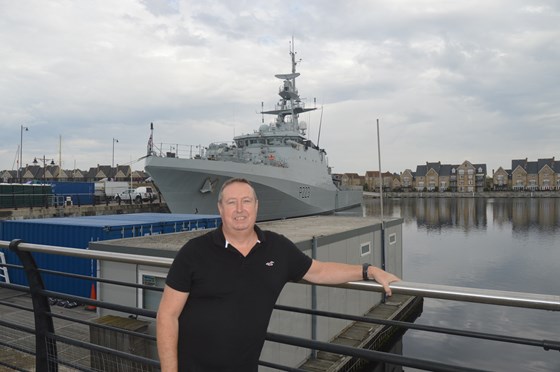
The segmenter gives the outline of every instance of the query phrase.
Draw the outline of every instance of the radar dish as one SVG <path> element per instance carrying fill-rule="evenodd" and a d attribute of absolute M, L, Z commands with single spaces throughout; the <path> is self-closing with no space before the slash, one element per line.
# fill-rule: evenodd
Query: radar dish
<path fill-rule="evenodd" d="M 280 79 L 287 80 L 293 79 L 301 75 L 299 74 L 301 73 L 292 73 L 288 74 L 277 74 L 274 76 Z"/>

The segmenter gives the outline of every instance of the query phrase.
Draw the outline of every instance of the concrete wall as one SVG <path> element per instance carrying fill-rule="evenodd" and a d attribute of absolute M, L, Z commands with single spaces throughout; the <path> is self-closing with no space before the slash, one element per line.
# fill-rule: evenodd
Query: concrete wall
<path fill-rule="evenodd" d="M 351 231 L 341 236 L 328 236 L 317 239 L 317 248 L 316 259 L 323 261 L 331 261 L 355 264 L 370 263 L 381 268 L 382 260 L 381 229 L 378 225 L 372 227 L 369 232 L 363 231 Z M 380 302 L 383 297 L 380 293 L 316 286 L 317 304 L 316 309 L 359 316 L 365 314 L 372 307 Z M 308 315 L 302 315 L 278 310 L 274 310 L 268 330 L 274 333 L 286 334 L 291 336 L 312 339 L 312 317 Z M 284 365 L 297 366 L 306 360 L 310 354 L 310 350 L 271 342 L 266 342 L 260 359 Z M 388 225 L 385 232 L 386 248 L 386 269 L 402 277 L 402 223 Z M 304 284 L 289 283 L 284 289 L 277 302 L 283 305 L 307 308 L 312 308 L 312 286 Z M 351 321 L 321 317 L 317 317 L 317 340 L 327 342 L 331 340 L 345 328 L 350 325 Z M 365 256 L 361 256 L 361 245 L 371 243 L 371 252 Z M 393 234 L 392 244 L 388 244 L 389 238 Z M 307 255 L 312 256 L 312 251 L 306 250 Z M 262 371 L 272 371 L 272 369 L 261 368 Z"/>

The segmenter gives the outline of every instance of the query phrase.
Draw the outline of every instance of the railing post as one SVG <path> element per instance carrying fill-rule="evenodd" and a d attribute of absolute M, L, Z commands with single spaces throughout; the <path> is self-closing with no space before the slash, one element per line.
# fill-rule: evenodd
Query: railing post
<path fill-rule="evenodd" d="M 19 239 L 13 239 L 9 245 L 9 249 L 17 254 L 24 267 L 29 284 L 30 291 L 32 299 L 34 313 L 36 340 L 36 372 L 54 372 L 58 371 L 57 354 L 57 350 L 55 341 L 48 342 L 48 333 L 54 334 L 54 328 L 53 321 L 50 315 L 46 315 L 51 312 L 50 305 L 47 298 L 38 292 L 45 289 L 42 279 L 34 259 L 30 252 L 19 250 L 18 246 L 23 241 Z"/>
<path fill-rule="evenodd" d="M 314 313 L 311 318 L 311 338 L 313 341 L 317 341 L 317 317 Z M 311 291 L 311 306 L 312 310 L 317 310 L 317 286 L 312 284 Z M 318 240 L 316 236 L 313 236 L 312 241 L 312 259 L 317 259 Z M 311 352 L 313 358 L 316 359 L 317 357 L 317 350 L 313 349 Z"/>

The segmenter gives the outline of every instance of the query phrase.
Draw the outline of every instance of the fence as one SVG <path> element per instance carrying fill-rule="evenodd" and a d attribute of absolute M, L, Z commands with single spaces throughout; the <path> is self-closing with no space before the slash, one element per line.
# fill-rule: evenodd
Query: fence
<path fill-rule="evenodd" d="M 25 270 L 29 281 L 29 287 L 0 282 L 0 290 L 16 294 L 8 299 L 0 299 L 3 315 L 0 321 L 0 365 L 18 371 L 34 370 L 39 371 L 155 371 L 159 370 L 154 336 L 147 331 L 156 315 L 155 311 L 137 308 L 96 300 L 94 296 L 89 298 L 74 296 L 47 290 L 43 285 L 42 275 L 59 275 L 81 280 L 91 281 L 92 277 L 40 269 L 36 267 L 31 253 L 36 252 L 163 267 L 170 267 L 171 259 L 139 256 L 23 243 L 15 239 L 11 242 L 0 241 L 0 248 L 9 248 L 17 253 L 23 265 L 0 264 L 0 269 L 5 266 Z M 560 311 L 560 296 L 552 296 L 404 282 L 398 282 L 391 285 L 393 293 L 406 295 L 555 311 Z M 267 333 L 267 341 L 308 348 L 311 356 L 313 350 L 342 354 L 375 362 L 384 362 L 402 366 L 435 371 L 471 371 L 476 369 L 376 351 L 332 344 L 275 333 Z M 387 325 L 407 330 L 411 329 L 538 347 L 553 351 L 560 351 L 560 341 L 524 338 L 422 325 L 400 321 L 377 319 L 293 307 L 277 306 L 277 310 Z M 382 292 L 382 287 L 374 282 L 351 282 L 337 287 L 366 291 Z M 78 303 L 92 309 L 100 307 L 118 312 L 123 316 L 106 316 L 99 318 L 96 314 L 76 310 Z M 99 278 L 95 281 L 136 289 L 161 291 L 161 288 Z M 262 366 L 285 371 L 304 371 L 297 368 L 260 361 Z M 23 312 L 29 314 L 32 319 L 26 323 L 21 321 Z M 22 300 L 31 297 L 32 308 Z"/>

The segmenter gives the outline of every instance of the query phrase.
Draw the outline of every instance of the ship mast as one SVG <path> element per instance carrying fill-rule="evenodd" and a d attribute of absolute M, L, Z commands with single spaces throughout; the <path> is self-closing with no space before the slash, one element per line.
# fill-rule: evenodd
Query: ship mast
<path fill-rule="evenodd" d="M 295 80 L 301 74 L 296 71 L 297 62 L 296 55 L 293 39 L 292 39 L 290 48 L 291 64 L 291 73 L 285 74 L 276 74 L 275 77 L 284 81 L 282 86 L 279 93 L 281 100 L 279 101 L 275 110 L 260 112 L 263 114 L 268 114 L 277 115 L 276 126 L 278 128 L 282 127 L 286 130 L 287 129 L 297 131 L 305 131 L 305 128 L 300 128 L 298 117 L 300 113 L 315 110 L 315 108 L 308 109 L 303 106 L 297 90 Z M 285 118 L 289 115 L 291 115 L 291 119 L 288 123 Z"/>
<path fill-rule="evenodd" d="M 296 67 L 297 63 L 295 59 L 296 52 L 295 51 L 295 46 L 293 36 L 292 39 L 290 51 L 292 66 L 292 74 L 293 78 L 292 79 L 292 83 L 294 91 L 297 91 L 296 88 L 295 78 L 297 77 L 296 72 Z"/>

